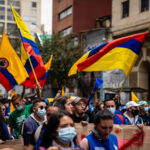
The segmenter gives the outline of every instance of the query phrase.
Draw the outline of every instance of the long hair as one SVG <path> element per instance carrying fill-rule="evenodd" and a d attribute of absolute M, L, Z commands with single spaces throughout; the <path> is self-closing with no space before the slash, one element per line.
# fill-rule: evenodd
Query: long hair
<path fill-rule="evenodd" d="M 66 116 L 70 117 L 69 113 L 68 113 L 65 111 L 61 111 L 57 112 L 53 114 L 52 115 L 49 121 L 48 122 L 47 127 L 46 125 L 45 131 L 43 135 L 42 141 L 40 146 L 42 146 L 46 148 L 49 148 L 47 147 L 52 146 L 51 143 L 52 145 L 52 141 L 56 139 L 56 133 L 57 133 L 56 131 L 60 123 L 60 119 L 64 116 Z"/>

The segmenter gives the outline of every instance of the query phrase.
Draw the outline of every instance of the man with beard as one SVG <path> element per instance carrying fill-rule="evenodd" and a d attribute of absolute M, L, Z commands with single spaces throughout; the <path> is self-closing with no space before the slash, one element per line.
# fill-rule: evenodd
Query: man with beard
<path fill-rule="evenodd" d="M 133 101 L 129 101 L 126 105 L 126 108 L 127 110 L 124 114 L 126 120 L 129 125 L 132 125 L 143 124 L 143 121 L 141 117 L 139 117 L 139 112 L 138 108 L 139 104 L 137 104 L 137 103 Z"/>

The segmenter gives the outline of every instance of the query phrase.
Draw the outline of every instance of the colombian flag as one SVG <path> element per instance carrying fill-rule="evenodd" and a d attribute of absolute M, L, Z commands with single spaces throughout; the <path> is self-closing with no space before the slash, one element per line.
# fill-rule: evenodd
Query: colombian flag
<path fill-rule="evenodd" d="M 0 47 L 0 83 L 4 86 L 7 91 L 11 90 L 15 85 L 20 84 L 24 82 L 28 76 L 28 73 L 27 73 L 18 56 L 11 45 L 4 31 L 3 34 Z"/>
<path fill-rule="evenodd" d="M 53 56 L 52 54 L 48 62 L 45 64 L 46 72 L 41 79 L 38 80 L 39 83 L 41 87 L 44 87 L 49 74 L 49 71 L 50 69 Z M 33 81 L 32 83 L 32 79 L 31 81 L 28 77 L 27 79 L 23 84 L 24 86 L 30 88 L 35 89 L 36 87 L 36 85 Z"/>
<path fill-rule="evenodd" d="M 35 79 L 30 63 L 28 58 L 30 57 L 30 59 L 32 63 L 37 79 L 39 79 L 44 75 L 46 70 L 45 69 L 43 61 L 38 48 L 34 40 L 34 39 L 30 33 L 28 29 L 23 21 L 16 11 L 13 9 L 12 5 L 10 5 L 15 19 L 16 23 L 18 27 L 19 32 L 22 40 L 22 46 L 23 44 L 22 50 L 24 47 L 24 59 L 23 64 L 27 71 L 29 75 L 31 81 L 32 80 L 35 84 Z"/>
<path fill-rule="evenodd" d="M 68 76 L 70 76 L 76 74 L 78 72 L 77 68 L 77 64 L 83 61 L 92 56 L 98 52 L 99 52 L 99 50 L 103 48 L 107 43 L 103 43 L 105 44 L 102 44 L 99 46 L 95 48 L 90 51 L 89 51 L 82 56 L 71 68 L 68 74 Z"/>
<path fill-rule="evenodd" d="M 81 71 L 89 72 L 96 71 L 102 71 L 116 69 L 120 69 L 124 71 L 127 76 L 128 76 L 139 54 L 142 46 L 148 33 L 146 32 L 143 33 L 137 34 L 121 38 L 115 40 L 104 44 L 103 44 L 95 49 L 96 53 L 90 57 L 83 61 L 77 64 L 78 69 L 79 73 Z"/>

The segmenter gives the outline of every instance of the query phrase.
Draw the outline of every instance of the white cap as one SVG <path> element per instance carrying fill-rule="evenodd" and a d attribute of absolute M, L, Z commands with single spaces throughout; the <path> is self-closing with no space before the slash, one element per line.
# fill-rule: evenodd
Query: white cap
<path fill-rule="evenodd" d="M 130 102 L 126 103 L 126 109 L 130 108 L 131 107 L 135 107 L 140 106 L 140 105 L 133 101 L 128 101 Z"/>

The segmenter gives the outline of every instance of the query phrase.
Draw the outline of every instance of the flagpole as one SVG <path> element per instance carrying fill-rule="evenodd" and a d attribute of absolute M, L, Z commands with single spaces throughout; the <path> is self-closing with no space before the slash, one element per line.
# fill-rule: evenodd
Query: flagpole
<path fill-rule="evenodd" d="M 42 93 L 41 88 L 39 83 L 35 72 L 30 58 L 28 53 L 26 51 L 27 56 L 29 60 L 30 65 L 32 69 L 35 80 L 36 81 L 37 89 L 38 98 L 41 98 L 41 91 Z"/>

